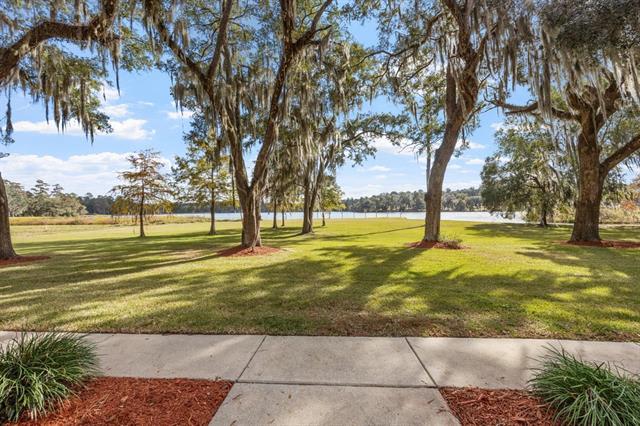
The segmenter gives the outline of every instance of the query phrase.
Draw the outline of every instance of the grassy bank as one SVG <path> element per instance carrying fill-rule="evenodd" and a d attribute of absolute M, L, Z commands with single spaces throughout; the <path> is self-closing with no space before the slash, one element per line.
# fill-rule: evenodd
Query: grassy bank
<path fill-rule="evenodd" d="M 147 239 L 136 239 L 134 226 L 21 226 L 13 228 L 16 245 L 20 254 L 51 255 L 51 260 L 7 267 L 0 270 L 0 329 L 59 329 L 85 331 L 244 333 L 294 334 L 499 336 L 613 339 L 640 339 L 640 250 L 576 247 L 559 244 L 569 236 L 570 228 L 541 229 L 533 226 L 458 222 L 443 222 L 443 232 L 463 239 L 466 250 L 419 250 L 405 247 L 405 243 L 418 240 L 423 232 L 420 221 L 397 219 L 334 220 L 311 236 L 297 236 L 298 227 L 263 231 L 266 243 L 286 250 L 266 257 L 218 258 L 215 251 L 237 244 L 240 224 L 233 222 L 220 223 L 220 235 L 208 237 L 206 223 L 150 225 Z M 603 238 L 640 240 L 640 229 L 603 229 Z"/>
<path fill-rule="evenodd" d="M 62 217 L 63 216 L 53 217 L 38 216 L 36 217 L 13 217 L 9 219 L 12 226 L 40 225 L 131 225 L 136 223 L 136 218 L 129 216 L 91 215 L 84 215 L 80 216 Z M 148 218 L 148 223 L 153 224 L 194 223 L 201 222 L 210 222 L 209 216 L 191 216 L 169 215 L 159 215 Z"/>

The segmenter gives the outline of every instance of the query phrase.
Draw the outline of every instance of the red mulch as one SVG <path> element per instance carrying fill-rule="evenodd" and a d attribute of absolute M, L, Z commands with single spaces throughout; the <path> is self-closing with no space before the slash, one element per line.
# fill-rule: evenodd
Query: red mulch
<path fill-rule="evenodd" d="M 269 255 L 283 251 L 282 249 L 273 247 L 263 246 L 258 246 L 253 248 L 249 247 L 248 248 L 240 246 L 235 246 L 230 248 L 221 250 L 217 252 L 218 256 L 227 257 L 259 256 L 260 255 Z"/>
<path fill-rule="evenodd" d="M 13 258 L 0 260 L 0 268 L 16 264 L 31 262 L 49 259 L 49 256 L 18 256 Z"/>
<path fill-rule="evenodd" d="M 522 426 L 526 425 L 547 426 L 554 425 L 552 413 L 546 404 L 526 391 L 514 390 L 495 390 L 475 388 L 442 388 L 440 391 L 454 414 L 460 421 L 462 426 Z"/>
<path fill-rule="evenodd" d="M 146 379 L 101 377 L 93 380 L 75 396 L 66 402 L 56 411 L 37 421 L 23 420 L 16 424 L 20 426 L 113 425 L 159 426 L 180 425 L 208 425 L 217 410 L 232 387 L 232 382 L 184 379 Z"/>
<path fill-rule="evenodd" d="M 636 248 L 640 248 L 640 242 L 629 241 L 611 240 L 602 240 L 600 241 L 573 242 L 570 241 L 562 243 L 569 245 L 582 246 L 593 247 L 612 248 L 621 249 Z"/>
<path fill-rule="evenodd" d="M 416 242 L 408 243 L 405 245 L 412 248 L 429 249 L 435 248 L 439 249 L 458 250 L 463 249 L 468 247 L 466 247 L 458 244 L 454 244 L 446 242 L 435 242 L 420 241 Z"/>

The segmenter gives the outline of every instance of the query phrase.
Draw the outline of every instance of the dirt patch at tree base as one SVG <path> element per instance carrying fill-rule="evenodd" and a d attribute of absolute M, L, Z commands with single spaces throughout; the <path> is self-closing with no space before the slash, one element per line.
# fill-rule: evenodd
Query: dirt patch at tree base
<path fill-rule="evenodd" d="M 232 387 L 232 382 L 184 379 L 146 379 L 101 377 L 93 380 L 75 396 L 61 405 L 58 410 L 36 421 L 26 419 L 14 425 L 24 426 L 103 425 L 147 425 L 152 426 L 187 425 L 208 425 L 217 410 Z"/>
<path fill-rule="evenodd" d="M 517 426 L 532 425 L 541 426 L 550 426 L 555 425 L 552 412 L 546 404 L 526 391 L 516 390 L 499 390 L 475 388 L 442 388 L 440 391 L 454 414 L 463 426 Z"/>
<path fill-rule="evenodd" d="M 264 246 L 257 246 L 252 248 L 250 247 L 235 246 L 230 248 L 224 249 L 217 252 L 217 255 L 223 257 L 233 257 L 254 256 L 271 255 L 283 251 L 282 249 L 274 247 Z"/>
<path fill-rule="evenodd" d="M 50 256 L 19 256 L 8 259 L 0 259 L 0 268 L 23 263 L 27 263 L 44 260 L 50 259 Z"/>
<path fill-rule="evenodd" d="M 444 241 L 440 242 L 435 242 L 420 241 L 416 242 L 407 243 L 406 246 L 411 248 L 424 249 L 430 249 L 434 248 L 438 249 L 455 250 L 460 250 L 468 248 L 467 247 L 455 242 Z"/>
<path fill-rule="evenodd" d="M 562 244 L 576 246 L 594 247 L 607 248 L 626 249 L 633 248 L 640 248 L 640 242 L 619 240 L 603 240 L 599 241 L 584 241 L 580 242 L 564 241 L 561 242 Z"/>

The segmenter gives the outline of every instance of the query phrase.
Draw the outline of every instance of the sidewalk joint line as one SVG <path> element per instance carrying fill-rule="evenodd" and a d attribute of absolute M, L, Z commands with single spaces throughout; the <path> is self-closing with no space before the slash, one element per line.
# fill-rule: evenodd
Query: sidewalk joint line
<path fill-rule="evenodd" d="M 236 382 L 240 382 L 240 380 L 242 376 L 259 350 L 262 346 L 268 335 L 264 335 L 262 339 L 249 359 L 247 363 L 236 380 Z"/>
<path fill-rule="evenodd" d="M 426 384 L 422 385 L 412 385 L 410 384 L 406 385 L 363 383 L 346 383 L 324 382 L 305 382 L 289 381 L 267 380 L 244 380 L 240 379 L 235 383 L 240 384 L 252 384 L 273 385 L 316 386 L 339 387 L 363 387 L 384 388 L 407 389 L 434 389 L 438 387 Z"/>
<path fill-rule="evenodd" d="M 426 366 L 418 355 L 417 353 L 409 341 L 407 337 L 404 337 L 404 339 L 417 359 L 420 364 L 434 385 L 434 387 L 438 388 L 439 387 L 437 383 L 428 370 Z"/>

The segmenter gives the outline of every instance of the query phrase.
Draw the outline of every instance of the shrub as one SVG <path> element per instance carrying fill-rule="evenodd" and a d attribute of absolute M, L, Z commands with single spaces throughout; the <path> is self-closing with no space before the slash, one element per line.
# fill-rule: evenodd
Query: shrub
<path fill-rule="evenodd" d="M 462 239 L 459 237 L 455 235 L 450 235 L 442 234 L 440 238 L 439 244 L 449 249 L 461 249 L 463 248 L 462 243 Z"/>
<path fill-rule="evenodd" d="M 549 353 L 542 361 L 542 366 L 537 370 L 530 384 L 534 393 L 548 403 L 556 412 L 556 420 L 571 425 L 640 425 L 640 382 L 637 377 L 629 375 L 606 363 L 586 363 L 560 349 L 550 348 Z"/>
<path fill-rule="evenodd" d="M 50 333 L 38 335 L 28 335 L 24 334 L 8 343 L 4 348 L 0 348 L 0 423 L 4 420 L 17 421 L 24 411 L 33 419 L 45 413 L 74 393 L 74 389 L 98 372 L 95 347 L 81 336 L 57 333 Z"/>

